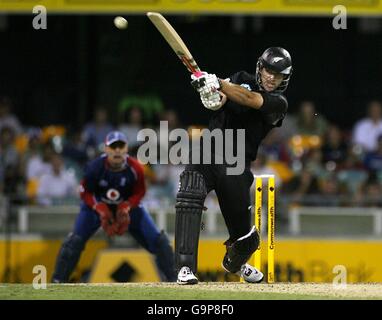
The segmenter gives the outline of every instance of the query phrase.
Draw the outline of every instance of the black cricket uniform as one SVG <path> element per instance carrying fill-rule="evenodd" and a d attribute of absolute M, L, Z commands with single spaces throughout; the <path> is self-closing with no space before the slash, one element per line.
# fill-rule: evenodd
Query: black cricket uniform
<path fill-rule="evenodd" d="M 249 90 L 260 93 L 264 99 L 264 103 L 260 109 L 254 109 L 246 106 L 240 105 L 228 99 L 223 107 L 213 113 L 209 123 L 209 130 L 218 129 L 224 130 L 227 129 L 245 129 L 245 161 L 246 165 L 243 173 L 239 175 L 227 175 L 227 164 L 213 164 L 209 165 L 201 164 L 191 164 L 186 167 L 187 170 L 200 172 L 204 176 L 207 192 L 215 190 L 224 219 L 230 235 L 229 242 L 232 242 L 245 235 L 251 230 L 250 189 L 254 179 L 250 168 L 250 163 L 256 159 L 257 151 L 261 142 L 272 128 L 281 126 L 282 122 L 286 115 L 288 104 L 286 99 L 282 94 L 276 93 L 269 93 L 261 90 L 257 87 L 255 76 L 243 71 L 240 71 L 229 78 L 231 83 L 238 84 Z M 234 145 L 234 150 L 238 147 Z M 236 137 L 234 141 L 236 144 Z"/>

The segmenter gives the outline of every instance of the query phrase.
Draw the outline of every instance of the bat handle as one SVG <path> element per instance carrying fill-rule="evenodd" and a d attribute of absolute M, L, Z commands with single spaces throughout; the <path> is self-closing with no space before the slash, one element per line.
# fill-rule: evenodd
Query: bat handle
<path fill-rule="evenodd" d="M 202 76 L 204 74 L 200 71 L 196 71 L 192 73 L 194 74 L 194 76 L 198 78 Z"/>

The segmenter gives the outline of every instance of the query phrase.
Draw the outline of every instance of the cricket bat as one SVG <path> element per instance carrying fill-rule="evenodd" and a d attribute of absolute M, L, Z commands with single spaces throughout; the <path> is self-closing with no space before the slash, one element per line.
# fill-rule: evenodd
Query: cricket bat
<path fill-rule="evenodd" d="M 183 41 L 175 30 L 171 25 L 161 14 L 154 12 L 148 12 L 147 15 L 148 17 L 165 39 L 189 71 L 197 77 L 200 77 L 202 74 L 200 69 L 187 47 Z"/>

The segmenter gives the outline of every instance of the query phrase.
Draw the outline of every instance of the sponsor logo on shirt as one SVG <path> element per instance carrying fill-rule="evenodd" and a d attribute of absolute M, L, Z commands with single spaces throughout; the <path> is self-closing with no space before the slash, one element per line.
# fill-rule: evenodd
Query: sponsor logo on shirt
<path fill-rule="evenodd" d="M 252 91 L 252 89 L 249 84 L 244 83 L 239 86 L 241 86 L 245 88 L 250 91 Z"/>
<path fill-rule="evenodd" d="M 114 189 L 109 189 L 106 194 L 107 198 L 113 201 L 114 201 L 118 200 L 120 196 L 120 192 L 118 190 Z"/>

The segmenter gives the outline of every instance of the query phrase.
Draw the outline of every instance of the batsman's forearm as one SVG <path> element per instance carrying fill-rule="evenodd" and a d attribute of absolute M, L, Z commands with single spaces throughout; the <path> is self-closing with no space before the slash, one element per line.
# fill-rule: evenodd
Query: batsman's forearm
<path fill-rule="evenodd" d="M 221 86 L 220 91 L 224 93 L 227 97 L 229 99 L 237 103 L 251 108 L 258 109 L 263 105 L 263 97 L 258 93 L 249 91 L 245 88 L 238 85 L 227 82 L 228 81 L 221 80 L 220 82 Z"/>

